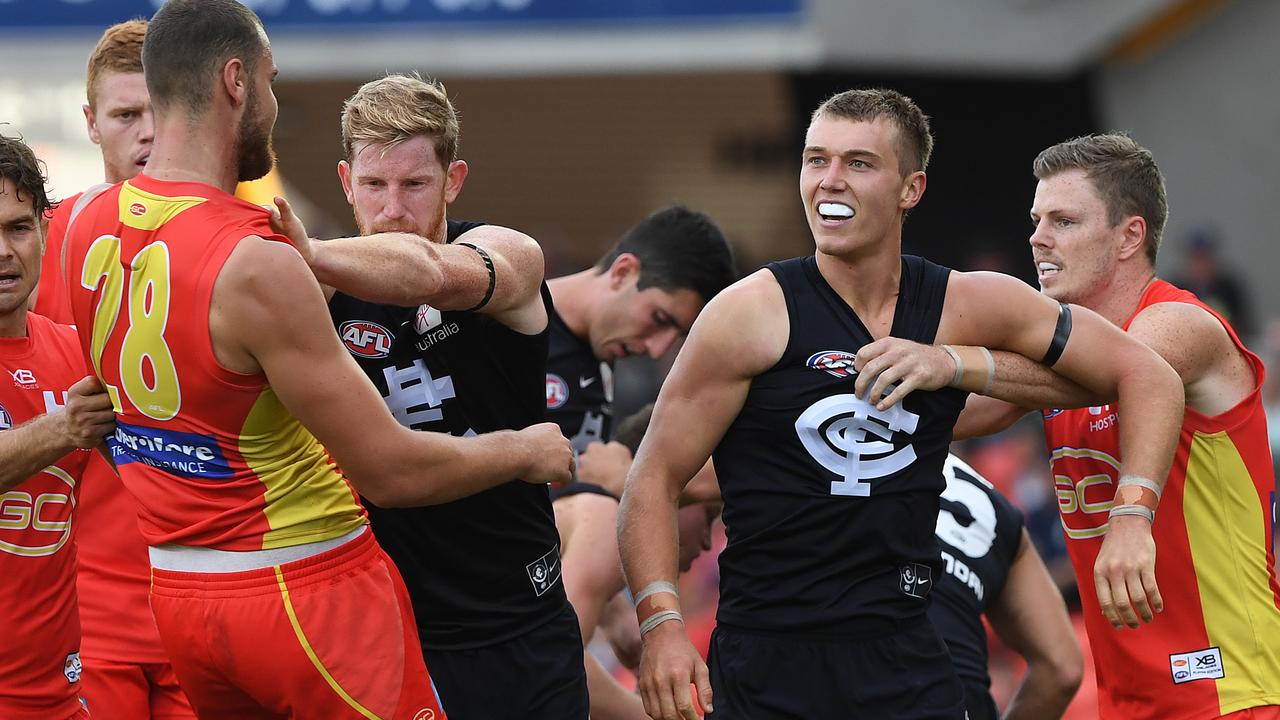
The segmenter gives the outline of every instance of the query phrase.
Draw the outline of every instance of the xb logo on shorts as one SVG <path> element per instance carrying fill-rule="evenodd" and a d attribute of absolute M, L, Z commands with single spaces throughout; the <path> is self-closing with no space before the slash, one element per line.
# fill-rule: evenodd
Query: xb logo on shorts
<path fill-rule="evenodd" d="M 800 415 L 795 424 L 796 431 L 803 446 L 820 465 L 844 479 L 831 482 L 831 495 L 865 497 L 871 495 L 871 484 L 865 480 L 887 477 L 907 468 L 917 458 L 913 446 L 909 444 L 895 451 L 892 440 L 895 433 L 915 433 L 920 415 L 906 411 L 900 403 L 884 411 L 851 393 L 830 396 L 813 404 Z M 853 354 L 841 351 L 824 351 L 809 357 L 808 366 L 840 377 L 853 377 Z"/>

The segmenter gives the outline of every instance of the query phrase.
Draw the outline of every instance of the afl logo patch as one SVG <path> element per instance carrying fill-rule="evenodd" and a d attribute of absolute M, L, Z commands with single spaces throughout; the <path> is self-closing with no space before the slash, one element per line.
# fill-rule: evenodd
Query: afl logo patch
<path fill-rule="evenodd" d="M 129 211 L 133 216 L 140 217 L 146 214 L 147 210 L 146 206 L 141 203 L 135 202 L 128 207 Z"/>
<path fill-rule="evenodd" d="M 366 321 L 353 320 L 345 322 L 339 327 L 339 336 L 348 350 L 357 357 L 374 359 L 387 357 L 391 351 L 393 337 L 388 329 L 378 324 Z"/>
<path fill-rule="evenodd" d="M 12 417 L 2 405 L 0 405 L 0 431 L 11 429 L 13 425 Z"/>
<path fill-rule="evenodd" d="M 806 363 L 808 367 L 824 371 L 836 377 L 843 378 L 850 378 L 858 372 L 853 368 L 856 358 L 855 354 L 844 351 L 834 350 L 829 350 L 816 353 L 809 357 Z"/>
<path fill-rule="evenodd" d="M 557 409 L 563 406 L 567 402 L 569 393 L 568 385 L 562 377 L 552 373 L 547 373 L 546 378 L 546 401 L 548 409 Z"/>

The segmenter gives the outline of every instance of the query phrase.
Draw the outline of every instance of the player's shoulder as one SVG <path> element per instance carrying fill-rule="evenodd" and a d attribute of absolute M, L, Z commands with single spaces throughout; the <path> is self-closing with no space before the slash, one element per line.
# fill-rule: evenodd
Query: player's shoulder
<path fill-rule="evenodd" d="M 78 333 L 74 326 L 59 323 L 41 314 L 29 312 L 27 318 L 29 334 L 35 347 L 36 352 L 42 363 L 60 362 L 77 374 L 83 365 Z"/>

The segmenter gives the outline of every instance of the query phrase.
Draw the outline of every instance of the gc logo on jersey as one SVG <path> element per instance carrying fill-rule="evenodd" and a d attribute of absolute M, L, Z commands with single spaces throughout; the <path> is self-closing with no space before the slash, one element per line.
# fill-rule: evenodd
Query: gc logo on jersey
<path fill-rule="evenodd" d="M 564 379 L 553 373 L 547 373 L 546 378 L 546 401 L 548 409 L 557 409 L 563 406 L 567 402 L 569 394 L 569 390 L 568 385 Z"/>
<path fill-rule="evenodd" d="M 1068 538 L 1077 540 L 1099 537 L 1106 533 L 1108 526 L 1108 515 L 1113 503 L 1116 479 L 1119 474 L 1119 460 L 1104 452 L 1087 448 L 1063 447 L 1053 449 L 1050 459 L 1063 528 Z"/>
<path fill-rule="evenodd" d="M 853 368 L 856 360 L 855 354 L 838 350 L 827 350 L 816 353 L 809 357 L 806 363 L 808 367 L 824 371 L 836 377 L 843 378 L 850 378 L 858 372 Z"/>
<path fill-rule="evenodd" d="M 393 340 L 391 332 L 386 328 L 376 323 L 366 321 L 352 320 L 343 323 L 339 328 L 339 335 L 349 352 L 358 357 L 375 359 L 387 357 L 390 353 Z"/>
<path fill-rule="evenodd" d="M 23 490 L 13 489 L 0 495 L 0 551 L 21 557 L 44 557 L 56 554 L 68 541 L 72 531 L 75 479 L 67 472 L 56 466 L 49 466 L 41 472 L 66 484 L 66 489 L 56 485 L 56 491 L 48 491 L 48 481 L 42 477 L 39 486 L 25 485 Z M 47 491 L 35 493 L 38 488 Z"/>

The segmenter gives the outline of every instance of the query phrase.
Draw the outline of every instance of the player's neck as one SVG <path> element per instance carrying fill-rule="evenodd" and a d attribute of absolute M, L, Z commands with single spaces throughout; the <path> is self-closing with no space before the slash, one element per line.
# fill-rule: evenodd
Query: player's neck
<path fill-rule="evenodd" d="M 1155 278 L 1154 271 L 1148 267 L 1135 267 L 1131 270 L 1121 268 L 1115 273 L 1109 285 L 1094 298 L 1083 304 L 1117 326 L 1123 326 L 1135 313 L 1143 295 Z"/>
<path fill-rule="evenodd" d="M 901 257 L 900 246 L 885 244 L 873 252 L 855 255 L 834 256 L 820 252 L 816 253 L 818 269 L 826 281 L 873 333 L 877 337 L 882 336 L 872 325 L 881 326 L 886 335 L 891 324 L 899 290 L 901 270 Z"/>
<path fill-rule="evenodd" d="M 589 268 L 577 273 L 548 280 L 548 287 L 551 293 L 556 312 L 571 332 L 581 340 L 588 341 L 588 316 L 593 297 L 590 289 L 594 278 L 598 276 L 594 268 Z"/>
<path fill-rule="evenodd" d="M 157 123 L 153 148 L 145 170 L 147 177 L 165 181 L 201 183 L 215 187 L 227 193 L 234 193 L 239 175 L 235 160 L 234 135 L 209 120 L 190 120 L 175 118 L 168 122 Z"/>
<path fill-rule="evenodd" d="M 22 338 L 28 336 L 28 327 L 27 322 L 28 312 L 24 302 L 23 305 L 12 312 L 0 317 L 0 338 Z"/>

